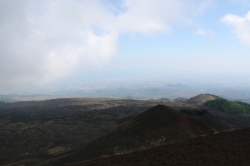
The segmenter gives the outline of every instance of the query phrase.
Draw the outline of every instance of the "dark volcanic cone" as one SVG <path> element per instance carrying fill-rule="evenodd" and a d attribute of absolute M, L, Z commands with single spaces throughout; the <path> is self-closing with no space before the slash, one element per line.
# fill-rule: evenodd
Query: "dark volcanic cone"
<path fill-rule="evenodd" d="M 148 110 L 129 121 L 124 123 L 118 127 L 114 130 L 94 141 L 75 153 L 71 158 L 76 161 L 89 159 L 108 155 L 121 154 L 129 152 L 136 150 L 143 149 L 158 145 L 175 142 L 187 140 L 201 135 L 213 134 L 215 132 L 211 128 L 203 124 L 197 120 L 190 117 L 182 114 L 170 107 L 162 105 L 158 105 Z"/>

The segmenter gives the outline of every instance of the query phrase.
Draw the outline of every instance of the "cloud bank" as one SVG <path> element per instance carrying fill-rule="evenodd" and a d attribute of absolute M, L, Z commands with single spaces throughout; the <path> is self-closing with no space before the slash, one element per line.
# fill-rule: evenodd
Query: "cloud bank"
<path fill-rule="evenodd" d="M 159 32 L 169 32 L 174 24 L 191 21 L 189 17 L 204 9 L 210 1 L 202 1 L 196 0 L 188 3 L 180 0 L 159 0 L 155 1 L 149 0 L 130 0 L 116 1 L 116 3 L 111 3 L 111 1 L 91 0 L 84 0 L 80 1 L 76 0 L 55 0 L 51 1 L 47 0 L 43 1 L 37 0 L 1 0 L 0 4 L 0 86 L 3 88 L 9 88 L 18 86 L 40 84 L 48 83 L 69 75 L 77 71 L 84 71 L 84 69 L 91 67 L 98 67 L 107 64 L 112 57 L 118 54 L 117 43 L 121 34 L 139 34 L 151 36 Z"/>
<path fill-rule="evenodd" d="M 250 46 L 250 11 L 243 17 L 237 15 L 229 14 L 228 14 L 224 16 L 221 20 L 221 21 L 225 23 L 229 26 L 233 27 L 234 32 L 239 39 L 244 43 Z"/>

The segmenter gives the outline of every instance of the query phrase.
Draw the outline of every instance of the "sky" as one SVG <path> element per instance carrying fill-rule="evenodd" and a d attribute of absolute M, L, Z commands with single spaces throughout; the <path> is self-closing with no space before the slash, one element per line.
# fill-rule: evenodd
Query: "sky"
<path fill-rule="evenodd" d="M 0 0 L 0 91 L 3 92 L 30 87 L 40 87 L 52 84 L 55 85 L 65 83 L 73 85 L 90 81 L 111 80 L 126 80 L 141 79 L 145 82 L 154 82 L 154 78 L 171 81 L 175 78 L 195 78 L 200 77 L 215 81 L 226 77 L 228 81 L 250 82 L 250 0 L 127 0 L 5 0 Z"/>

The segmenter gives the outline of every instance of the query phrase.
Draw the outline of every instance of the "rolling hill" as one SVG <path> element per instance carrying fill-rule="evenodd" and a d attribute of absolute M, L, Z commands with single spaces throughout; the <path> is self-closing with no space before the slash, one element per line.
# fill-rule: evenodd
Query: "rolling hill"
<path fill-rule="evenodd" d="M 201 135 L 210 135 L 215 132 L 220 132 L 250 127 L 250 116 L 247 114 L 232 114 L 220 109 L 206 105 L 208 102 L 212 102 L 218 99 L 215 95 L 201 94 L 184 101 L 152 100 L 109 99 L 103 98 L 94 99 L 88 98 L 60 99 L 41 101 L 33 101 L 6 103 L 2 102 L 0 108 L 0 165 L 9 165 L 13 166 L 24 165 L 62 165 L 66 163 L 70 163 L 98 157 L 127 153 L 137 150 L 146 149 L 164 144 L 179 142 L 188 140 Z M 248 109 L 248 104 L 240 102 L 232 102 Z"/>
<path fill-rule="evenodd" d="M 250 115 L 250 105 L 246 103 L 238 101 L 233 101 L 227 100 L 223 98 L 216 96 L 215 95 L 213 100 L 207 100 L 205 103 L 205 105 L 211 108 L 216 109 L 220 111 L 232 114 Z"/>
<path fill-rule="evenodd" d="M 192 97 L 186 100 L 187 103 L 190 103 L 203 104 L 207 101 L 211 101 L 215 99 L 215 96 L 214 95 L 206 94 L 199 94 L 199 95 Z"/>
<path fill-rule="evenodd" d="M 108 155 L 121 154 L 126 153 L 137 150 L 143 149 L 168 143 L 183 141 L 203 135 L 210 135 L 214 133 L 214 130 L 195 119 L 189 116 L 182 114 L 176 110 L 170 107 L 163 105 L 158 105 L 142 113 L 136 117 L 124 123 L 112 131 L 106 134 L 89 144 L 80 149 L 62 160 L 61 159 L 61 163 L 64 163 L 89 159 Z"/>

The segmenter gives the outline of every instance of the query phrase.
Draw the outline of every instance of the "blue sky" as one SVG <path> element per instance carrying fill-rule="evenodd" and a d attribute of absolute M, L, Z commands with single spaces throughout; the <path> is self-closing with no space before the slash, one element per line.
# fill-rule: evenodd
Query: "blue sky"
<path fill-rule="evenodd" d="M 250 60 L 250 0 L 244 0 L 165 0 L 122 0 L 118 1 L 112 0 L 56 0 L 50 1 L 26 0 L 0 0 L 0 9 L 0 86 L 2 91 L 27 87 L 43 86 L 65 82 L 71 84 L 104 79 L 124 79 L 143 78 L 146 84 L 156 77 L 170 81 L 173 76 L 178 77 L 189 76 L 190 80 L 197 75 L 216 80 L 220 76 L 227 76 L 228 80 L 234 80 L 238 74 L 237 81 L 249 81 L 250 70 L 249 66 Z"/>

